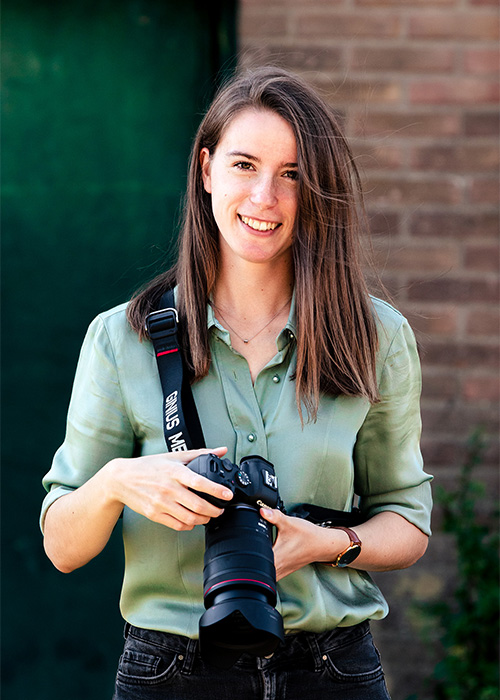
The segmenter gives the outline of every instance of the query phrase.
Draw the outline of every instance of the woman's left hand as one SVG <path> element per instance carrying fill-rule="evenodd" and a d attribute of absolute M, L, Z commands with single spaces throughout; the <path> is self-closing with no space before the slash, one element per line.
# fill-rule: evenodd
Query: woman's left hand
<path fill-rule="evenodd" d="M 310 563 L 324 560 L 326 552 L 331 552 L 330 556 L 326 553 L 326 559 L 334 560 L 335 555 L 347 547 L 349 543 L 349 538 L 345 532 L 328 530 L 303 519 L 286 515 L 280 511 L 262 508 L 260 512 L 264 519 L 276 526 L 278 534 L 273 548 L 277 581 Z"/>
<path fill-rule="evenodd" d="M 300 518 L 287 516 L 280 511 L 262 508 L 260 512 L 264 519 L 276 526 L 278 533 L 274 546 L 275 567 L 278 580 L 310 563 L 317 562 L 331 563 L 349 546 L 350 540 L 349 535 L 343 530 L 336 528 L 324 528 Z M 367 521 L 355 527 L 355 532 L 363 543 L 361 553 L 350 566 L 354 568 L 369 571 L 387 571 L 406 568 L 414 564 L 425 552 L 429 537 L 400 515 L 389 510 L 377 514 Z"/>

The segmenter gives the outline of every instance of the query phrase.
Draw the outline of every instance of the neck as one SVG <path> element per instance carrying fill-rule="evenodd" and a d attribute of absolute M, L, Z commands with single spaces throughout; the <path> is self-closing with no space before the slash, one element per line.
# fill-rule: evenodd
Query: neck
<path fill-rule="evenodd" d="M 286 270 L 273 269 L 272 266 L 252 264 L 244 266 L 232 267 L 228 269 L 222 269 L 219 275 L 214 292 L 214 303 L 221 309 L 237 315 L 243 315 L 247 318 L 269 316 L 280 309 L 292 296 L 294 280 L 291 268 Z"/>

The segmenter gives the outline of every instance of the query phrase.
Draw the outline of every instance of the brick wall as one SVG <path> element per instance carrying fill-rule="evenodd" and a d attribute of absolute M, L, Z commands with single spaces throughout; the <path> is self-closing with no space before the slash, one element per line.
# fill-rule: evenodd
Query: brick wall
<path fill-rule="evenodd" d="M 421 348 L 424 379 L 423 404 L 425 462 L 439 484 L 452 485 L 462 460 L 465 442 L 475 426 L 483 425 L 489 437 L 488 456 L 476 475 L 488 483 L 490 493 L 498 493 L 499 314 L 498 168 L 499 162 L 498 1 L 492 0 L 241 0 L 239 24 L 241 63 L 278 63 L 304 75 L 341 114 L 364 177 L 366 198 L 378 269 L 397 306 L 410 318 Z M 405 613 L 407 599 L 446 596 L 454 577 L 453 551 L 446 536 L 439 533 L 439 512 L 434 518 L 435 535 L 425 558 L 409 572 L 383 574 L 380 581 L 392 604 L 392 614 L 377 632 L 386 657 L 394 699 L 403 700 L 413 691 L 424 697 L 421 679 L 436 661 L 417 641 L 415 615 Z M 407 663 L 400 666 L 402 644 Z"/>

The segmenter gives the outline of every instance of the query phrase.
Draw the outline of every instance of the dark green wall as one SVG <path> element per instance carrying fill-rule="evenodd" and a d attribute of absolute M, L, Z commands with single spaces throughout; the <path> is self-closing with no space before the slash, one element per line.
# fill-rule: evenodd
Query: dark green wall
<path fill-rule="evenodd" d="M 157 272 L 171 254 L 190 142 L 203 108 L 212 93 L 215 75 L 223 63 L 230 70 L 234 53 L 234 0 L 204 3 L 193 0 L 65 0 L 4 0 L 2 7 L 3 38 L 2 179 L 2 429 L 2 700 L 109 699 L 121 643 L 122 624 L 117 607 L 123 564 L 119 532 L 99 559 L 67 577 L 57 572 L 44 556 L 37 517 L 43 494 L 40 481 L 64 435 L 64 422 L 78 351 L 87 325 L 99 311 L 126 300 L 137 286 Z"/>

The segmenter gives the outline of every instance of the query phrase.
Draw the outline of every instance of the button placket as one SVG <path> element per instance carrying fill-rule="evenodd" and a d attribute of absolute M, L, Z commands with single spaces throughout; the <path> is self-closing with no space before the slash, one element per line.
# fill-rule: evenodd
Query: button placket
<path fill-rule="evenodd" d="M 235 462 L 250 454 L 257 454 L 267 459 L 267 442 L 261 410 L 246 359 L 234 351 L 224 343 L 220 343 L 215 350 L 215 357 L 222 384 L 227 410 L 236 435 Z M 234 381 L 237 374 L 238 380 Z"/>

